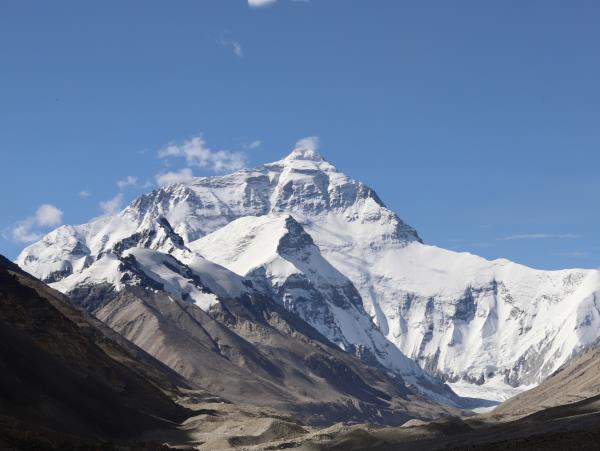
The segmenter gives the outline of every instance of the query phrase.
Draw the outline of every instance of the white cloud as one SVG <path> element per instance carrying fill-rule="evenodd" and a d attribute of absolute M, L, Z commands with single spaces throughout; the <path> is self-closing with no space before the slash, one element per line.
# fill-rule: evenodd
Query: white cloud
<path fill-rule="evenodd" d="M 62 218 L 63 212 L 56 207 L 50 204 L 44 204 L 39 207 L 34 215 L 17 222 L 10 230 L 10 235 L 14 241 L 27 243 L 28 242 L 32 242 L 40 239 L 42 235 L 41 231 L 35 229 L 40 228 L 50 227 L 58 225 L 62 222 Z"/>
<path fill-rule="evenodd" d="M 257 8 L 264 7 L 274 4 L 278 0 L 248 0 L 248 5 L 253 8 Z"/>
<path fill-rule="evenodd" d="M 78 193 L 79 197 L 83 198 L 87 198 L 91 196 L 91 192 L 90 192 L 86 190 L 83 190 Z"/>
<path fill-rule="evenodd" d="M 295 146 L 295 149 L 302 150 L 317 151 L 320 145 L 319 138 L 316 136 L 308 136 L 310 137 L 303 138 L 298 141 Z"/>
<path fill-rule="evenodd" d="M 18 242 L 27 243 L 39 240 L 41 237 L 41 233 L 31 230 L 35 222 L 34 218 L 28 218 L 24 220 L 19 222 L 12 228 L 11 232 L 11 236 L 13 240 Z"/>
<path fill-rule="evenodd" d="M 246 158 L 244 154 L 239 152 L 231 152 L 223 150 L 220 150 L 213 153 L 212 160 L 212 165 L 211 167 L 213 171 L 218 173 L 234 171 L 238 170 L 244 167 L 246 163 Z"/>
<path fill-rule="evenodd" d="M 164 186 L 173 184 L 178 183 L 183 183 L 190 182 L 193 178 L 192 170 L 189 168 L 184 168 L 179 171 L 162 173 L 155 176 L 156 181 L 159 186 Z"/>
<path fill-rule="evenodd" d="M 250 149 L 254 149 L 259 148 L 262 144 L 263 143 L 259 140 L 255 140 L 246 146 L 246 148 Z"/>
<path fill-rule="evenodd" d="M 35 221 L 38 226 L 49 226 L 47 227 L 55 226 L 61 223 L 62 217 L 63 212 L 55 206 L 48 204 L 43 204 L 37 209 Z"/>
<path fill-rule="evenodd" d="M 240 152 L 233 152 L 225 150 L 214 151 L 207 147 L 205 142 L 201 136 L 197 136 L 185 141 L 181 145 L 175 144 L 171 144 L 158 152 L 159 158 L 178 157 L 184 157 L 188 166 L 193 166 L 210 169 L 214 172 L 227 172 L 239 170 L 246 165 L 246 155 Z"/>
<path fill-rule="evenodd" d="M 582 235 L 572 234 L 558 234 L 536 233 L 530 234 L 523 234 L 513 235 L 501 238 L 499 239 L 504 241 L 519 240 L 528 240 L 551 239 L 575 239 L 582 238 Z"/>
<path fill-rule="evenodd" d="M 111 215 L 116 213 L 122 208 L 123 198 L 123 194 L 119 193 L 114 197 L 108 200 L 99 202 L 99 205 L 102 210 L 104 215 Z"/>
<path fill-rule="evenodd" d="M 137 184 L 138 178 L 134 176 L 129 175 L 124 179 L 120 180 L 116 183 L 119 189 L 123 189 L 130 186 L 134 186 Z"/>

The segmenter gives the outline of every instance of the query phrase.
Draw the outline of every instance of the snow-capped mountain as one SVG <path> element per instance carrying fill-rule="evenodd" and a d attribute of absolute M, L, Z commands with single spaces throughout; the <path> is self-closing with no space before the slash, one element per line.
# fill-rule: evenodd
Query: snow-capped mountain
<path fill-rule="evenodd" d="M 365 312 L 360 295 L 350 280 L 333 267 L 320 253 L 312 238 L 291 215 L 243 216 L 203 238 L 190 243 L 190 248 L 209 259 L 242 275 L 266 295 L 277 300 L 289 310 L 297 314 L 339 347 L 359 356 L 364 360 L 379 363 L 401 374 L 420 374 L 415 362 L 409 359 L 387 340 Z"/>
<path fill-rule="evenodd" d="M 389 210 L 370 188 L 338 171 L 312 148 L 298 148 L 283 160 L 224 176 L 195 178 L 191 183 L 171 185 L 140 197 L 119 214 L 79 226 L 63 226 L 24 250 L 16 262 L 26 270 L 65 292 L 94 283 L 106 282 L 118 288 L 120 284 L 136 279 L 136 268 L 176 296 L 189 298 L 206 309 L 222 296 L 234 297 L 249 287 L 270 293 L 339 346 L 375 359 L 392 370 L 406 367 L 403 354 L 415 360 L 425 371 L 454 383 L 468 394 L 468 387 L 490 392 L 487 396 L 501 398 L 503 389 L 537 384 L 600 334 L 600 271 L 585 270 L 539 271 L 504 260 L 489 261 L 468 253 L 458 253 L 423 244 L 416 231 Z M 221 281 L 211 288 L 208 279 Z"/>

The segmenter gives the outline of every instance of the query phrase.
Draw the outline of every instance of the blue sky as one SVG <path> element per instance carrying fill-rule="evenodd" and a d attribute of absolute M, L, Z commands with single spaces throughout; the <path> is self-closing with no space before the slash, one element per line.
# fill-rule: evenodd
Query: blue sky
<path fill-rule="evenodd" d="M 278 0 L 262 7 L 251 7 L 246 0 L 112 1 L 97 2 L 4 0 L 0 5 L 0 197 L 0 252 L 14 258 L 28 240 L 60 223 L 82 223 L 152 188 L 157 175 L 179 171 L 188 166 L 184 158 L 158 158 L 173 142 L 181 152 L 183 144 L 203 137 L 203 147 L 215 152 L 192 168 L 194 175 L 205 175 L 244 163 L 250 166 L 279 159 L 288 153 L 300 137 L 319 136 L 324 156 L 350 175 L 372 185 L 389 207 L 417 229 L 426 242 L 491 258 L 504 257 L 539 268 L 600 267 L 600 82 L 600 3 L 596 1 L 518 1 Z"/>

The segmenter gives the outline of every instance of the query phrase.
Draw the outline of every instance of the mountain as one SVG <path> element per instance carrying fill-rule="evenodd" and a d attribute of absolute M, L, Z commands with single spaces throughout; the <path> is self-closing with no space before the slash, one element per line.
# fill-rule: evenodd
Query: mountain
<path fill-rule="evenodd" d="M 320 253 L 312 238 L 292 216 L 265 215 L 239 218 L 202 239 L 190 243 L 190 248 L 209 259 L 242 275 L 266 296 L 276 299 L 290 311 L 294 312 L 340 348 L 350 352 L 375 365 L 379 363 L 408 378 L 422 374 L 416 364 L 405 356 L 383 336 L 364 310 L 361 297 L 351 281 L 333 267 Z"/>
<path fill-rule="evenodd" d="M 66 293 L 106 281 L 118 291 L 127 284 L 156 281 L 177 299 L 189 299 L 207 311 L 225 297 L 239 297 L 247 289 L 272 297 L 312 325 L 332 342 L 371 363 L 381 364 L 408 380 L 424 380 L 423 371 L 451 383 L 458 393 L 499 400 L 542 381 L 600 335 L 600 312 L 596 305 L 600 288 L 600 271 L 587 270 L 540 271 L 504 260 L 489 261 L 468 253 L 457 253 L 424 244 L 415 230 L 390 211 L 372 189 L 338 171 L 313 148 L 297 148 L 283 160 L 224 176 L 195 178 L 191 182 L 163 187 L 137 199 L 121 213 L 78 226 L 63 226 L 24 250 L 16 260 L 22 267 Z M 151 271 L 140 271 L 143 252 L 161 252 Z M 208 285 L 216 268 L 225 280 L 220 295 Z M 206 270 L 188 272 L 186 258 L 201 262 Z M 411 364 L 405 357 L 415 360 L 421 369 Z M 443 391 L 439 386 L 430 396 Z"/>
<path fill-rule="evenodd" d="M 596 342 L 564 365 L 541 384 L 506 401 L 489 413 L 491 417 L 504 420 L 521 417 L 545 410 L 552 411 L 565 411 L 569 409 L 581 412 L 600 412 L 600 343 Z"/>
<path fill-rule="evenodd" d="M 228 400 L 244 408 L 258 408 L 273 415 L 287 415 L 309 424 L 327 424 L 337 421 L 368 421 L 383 424 L 400 424 L 410 418 L 432 418 L 457 411 L 431 402 L 401 378 L 389 374 L 382 368 L 374 368 L 335 347 L 313 328 L 272 300 L 251 294 L 238 299 L 224 299 L 210 309 L 208 313 L 186 301 L 172 300 L 165 292 L 151 293 L 139 288 L 126 288 L 95 312 L 96 316 L 116 331 L 171 367 L 192 384 Z"/>
<path fill-rule="evenodd" d="M 432 418 L 451 411 L 423 398 L 422 393 L 458 404 L 460 400 L 452 391 L 435 379 L 426 375 L 413 363 L 410 381 L 389 373 L 380 365 L 368 365 L 331 344 L 323 335 L 272 299 L 255 290 L 251 282 L 185 249 L 179 254 L 180 260 L 171 255 L 141 247 L 124 248 L 120 241 L 115 250 L 108 252 L 84 270 L 53 284 L 69 293 L 72 302 L 83 307 L 106 325 L 170 367 L 194 387 L 202 389 L 240 405 L 262 408 L 275 414 L 289 414 L 315 424 L 330 421 L 373 421 L 386 424 L 398 424 L 412 417 Z"/>
<path fill-rule="evenodd" d="M 433 399 L 456 405 L 461 401 L 448 387 L 426 374 L 392 346 L 405 364 L 404 373 L 390 377 L 375 364 L 372 369 L 331 346 L 324 337 L 255 289 L 252 282 L 204 258 L 187 248 L 163 216 L 149 230 L 138 232 L 115 243 L 80 271 L 51 285 L 68 294 L 72 302 L 81 306 L 114 330 L 167 365 L 194 385 L 239 404 L 264 407 L 275 412 L 301 415 L 308 422 L 320 422 L 324 411 L 328 420 L 367 420 L 396 424 L 414 416 L 435 417 L 446 410 L 420 399 L 421 392 Z M 323 378 L 319 361 L 328 366 L 332 364 L 357 383 L 371 385 L 357 392 L 343 379 Z M 261 316 L 242 314 L 232 306 L 249 304 L 264 310 Z M 286 327 L 277 331 L 269 322 L 274 314 L 285 319 Z M 303 354 L 313 356 L 319 367 L 308 371 L 307 362 Z M 169 230 L 168 239 L 155 240 L 162 230 Z M 248 331 L 262 330 L 263 334 L 244 336 Z M 234 331 L 228 326 L 233 322 L 241 327 Z M 230 305 L 222 319 L 224 305 Z M 278 346 L 268 345 L 277 340 Z M 165 253 L 151 247 L 170 251 Z M 148 242 L 159 243 L 148 247 Z"/>
<path fill-rule="evenodd" d="M 0 449 L 167 449 L 158 443 L 168 442 L 177 446 L 199 446 L 203 449 L 221 449 L 285 439 L 304 434 L 306 424 L 320 425 L 337 421 L 372 422 L 395 425 L 412 418 L 430 418 L 461 413 L 458 409 L 445 408 L 423 397 L 397 377 L 392 377 L 382 368 L 373 368 L 335 346 L 297 316 L 270 299 L 247 296 L 219 301 L 207 314 L 192 302 L 172 299 L 165 291 L 130 285 L 116 292 L 112 286 L 95 285 L 93 290 L 76 292 L 104 323 L 73 306 L 73 301 L 21 270 L 18 266 L 0 256 Z M 132 343 L 136 342 L 165 362 L 165 366 Z M 204 386 L 236 402 L 205 391 Z"/>
<path fill-rule="evenodd" d="M 0 255 L 0 443 L 11 449 L 42 449 L 51 448 L 51 444 L 111 442 L 139 440 L 144 432 L 158 428 L 169 429 L 192 414 L 172 401 L 186 384 L 178 375 L 101 324 L 73 307 L 63 296 L 22 271 Z"/>

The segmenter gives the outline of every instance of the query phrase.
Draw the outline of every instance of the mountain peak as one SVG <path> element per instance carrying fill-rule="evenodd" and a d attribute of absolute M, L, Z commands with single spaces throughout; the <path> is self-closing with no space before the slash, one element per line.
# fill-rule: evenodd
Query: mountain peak
<path fill-rule="evenodd" d="M 304 160 L 317 161 L 324 161 L 324 160 L 320 153 L 316 149 L 312 149 L 296 148 L 283 160 L 286 161 Z"/>
<path fill-rule="evenodd" d="M 294 150 L 283 160 L 286 161 L 306 160 L 313 161 L 325 161 L 318 151 L 319 143 L 318 137 L 310 137 L 304 138 L 297 142 Z"/>
<path fill-rule="evenodd" d="M 280 239 L 277 249 L 279 253 L 291 250 L 299 250 L 315 244 L 311 236 L 306 232 L 302 226 L 292 215 L 289 215 L 285 218 L 284 225 L 286 232 Z"/>

